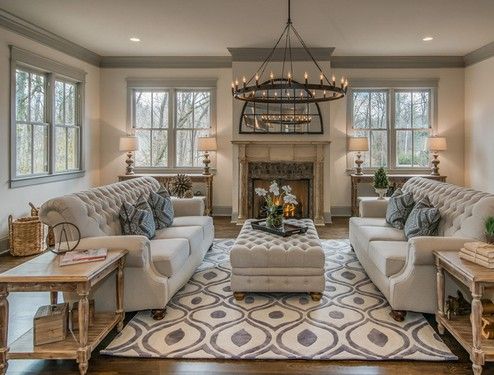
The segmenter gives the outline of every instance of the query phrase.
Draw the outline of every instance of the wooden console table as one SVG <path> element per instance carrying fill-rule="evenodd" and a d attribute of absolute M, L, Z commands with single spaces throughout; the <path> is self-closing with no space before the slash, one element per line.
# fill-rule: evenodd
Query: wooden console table
<path fill-rule="evenodd" d="M 185 174 L 191 178 L 192 182 L 197 182 L 206 184 L 205 209 L 205 215 L 213 216 L 213 174 L 207 175 L 199 174 L 191 174 L 187 173 Z M 119 181 L 122 181 L 134 178 L 143 177 L 147 176 L 152 177 L 158 180 L 162 185 L 166 186 L 168 181 L 172 180 L 178 174 L 145 174 L 123 175 L 118 176 Z"/>
<path fill-rule="evenodd" d="M 124 314 L 123 305 L 123 275 L 124 261 L 128 250 L 111 250 L 104 261 L 92 262 L 60 267 L 57 255 L 47 252 L 16 267 L 0 275 L 0 373 L 5 375 L 9 359 L 74 359 L 78 362 L 80 375 L 86 374 L 91 353 L 116 325 L 119 332 L 123 327 Z M 58 292 L 74 292 L 79 296 L 78 321 L 78 338 L 70 330 L 65 340 L 48 344 L 33 346 L 33 328 L 21 336 L 8 347 L 7 343 L 8 333 L 9 307 L 7 297 L 10 292 L 51 292 L 50 304 L 55 304 L 58 299 Z M 116 312 L 96 313 L 93 326 L 89 326 L 89 302 L 88 297 L 91 289 L 113 273 L 116 273 Z"/>
<path fill-rule="evenodd" d="M 474 375 L 480 375 L 482 372 L 482 366 L 487 362 L 494 362 L 494 340 L 483 339 L 481 335 L 481 329 L 482 307 L 481 299 L 485 289 L 494 287 L 494 274 L 493 270 L 461 259 L 457 251 L 435 251 L 434 253 L 437 272 L 437 295 L 438 309 L 436 315 L 439 333 L 444 334 L 445 329 L 448 330 L 470 355 Z M 458 281 L 469 288 L 472 298 L 472 308 L 470 316 L 466 315 L 460 316 L 451 315 L 451 319 L 447 319 L 445 309 L 445 288 L 444 275 L 445 271 Z"/>
<path fill-rule="evenodd" d="M 372 174 L 362 174 L 364 175 L 351 174 L 351 212 L 352 216 L 358 216 L 358 185 L 362 183 L 372 183 L 374 175 Z M 446 176 L 438 176 L 427 174 L 420 175 L 414 174 L 388 174 L 388 178 L 393 189 L 403 186 L 405 182 L 413 177 L 420 177 L 446 182 Z"/>

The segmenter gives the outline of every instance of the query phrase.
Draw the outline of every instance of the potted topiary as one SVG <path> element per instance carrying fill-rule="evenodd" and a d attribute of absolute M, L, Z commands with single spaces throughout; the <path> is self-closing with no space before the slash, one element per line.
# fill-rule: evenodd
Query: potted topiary
<path fill-rule="evenodd" d="M 384 199 L 384 197 L 388 190 L 389 186 L 389 181 L 386 173 L 383 167 L 381 167 L 375 172 L 373 180 L 373 186 L 376 192 L 379 196 L 378 200 L 379 199 Z"/>
<path fill-rule="evenodd" d="M 494 244 L 494 218 L 492 215 L 485 220 L 485 232 L 486 242 L 490 244 Z"/>

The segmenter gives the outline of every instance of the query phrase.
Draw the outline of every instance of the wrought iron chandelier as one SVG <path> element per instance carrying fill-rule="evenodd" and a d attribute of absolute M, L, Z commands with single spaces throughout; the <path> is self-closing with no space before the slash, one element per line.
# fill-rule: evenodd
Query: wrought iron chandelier
<path fill-rule="evenodd" d="M 336 100 L 343 98 L 346 94 L 348 86 L 348 80 L 342 77 L 338 86 L 334 75 L 329 80 L 291 21 L 291 0 L 288 0 L 288 17 L 286 25 L 277 41 L 264 61 L 250 79 L 242 78 L 242 84 L 236 79 L 232 84 L 232 94 L 234 98 L 247 102 L 261 103 L 296 104 L 316 103 Z M 310 83 L 307 71 L 304 75 L 304 83 L 293 80 L 292 35 L 294 35 L 319 72 L 319 83 Z M 275 78 L 273 71 L 268 69 L 275 53 L 282 40 L 284 44 L 281 77 Z M 285 78 L 285 68 L 289 69 Z"/>

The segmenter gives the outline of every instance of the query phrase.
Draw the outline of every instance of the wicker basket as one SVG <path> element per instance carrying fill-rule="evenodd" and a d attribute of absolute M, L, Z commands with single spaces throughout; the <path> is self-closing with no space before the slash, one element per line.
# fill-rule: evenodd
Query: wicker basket
<path fill-rule="evenodd" d="M 10 214 L 9 219 L 9 241 L 10 253 L 14 256 L 27 256 L 39 254 L 45 250 L 45 227 L 37 215 L 37 210 L 32 210 L 32 213 L 36 213 L 36 216 L 23 217 L 14 220 Z"/>

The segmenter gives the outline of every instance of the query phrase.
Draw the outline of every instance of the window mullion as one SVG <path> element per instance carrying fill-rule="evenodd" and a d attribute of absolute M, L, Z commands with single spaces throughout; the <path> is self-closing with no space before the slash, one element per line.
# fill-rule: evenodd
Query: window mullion
<path fill-rule="evenodd" d="M 168 93 L 168 98 L 169 102 L 168 109 L 168 167 L 176 168 L 177 163 L 176 156 L 176 123 L 177 119 L 176 110 L 176 89 L 171 89 Z"/>
<path fill-rule="evenodd" d="M 396 119 L 395 96 L 396 94 L 394 89 L 390 89 L 387 93 L 388 97 L 388 125 L 387 123 L 388 131 L 388 164 L 390 169 L 396 169 Z"/>

